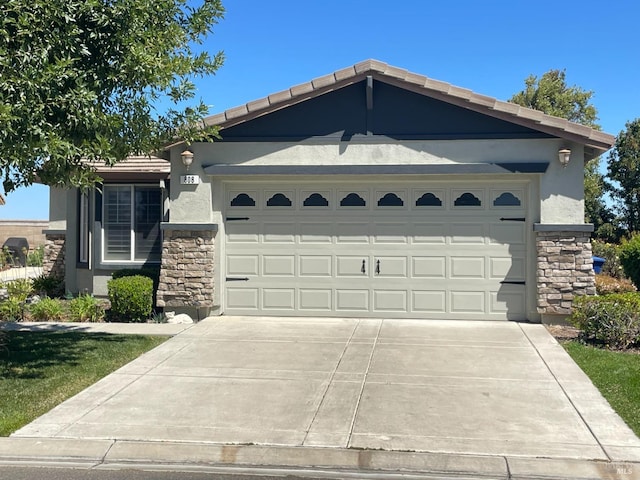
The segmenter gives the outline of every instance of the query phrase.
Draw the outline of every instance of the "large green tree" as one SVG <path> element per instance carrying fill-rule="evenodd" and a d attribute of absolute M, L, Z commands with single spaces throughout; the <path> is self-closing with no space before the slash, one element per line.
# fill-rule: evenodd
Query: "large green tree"
<path fill-rule="evenodd" d="M 509 101 L 523 106 L 541 111 L 547 114 L 559 117 L 594 128 L 599 130 L 597 111 L 591 102 L 593 91 L 584 91 L 581 87 L 567 85 L 566 78 L 566 72 L 562 70 L 552 69 L 540 76 L 531 75 L 525 79 L 525 88 L 511 97 Z M 599 171 L 600 159 L 599 157 L 588 162 L 585 168 L 585 220 L 594 224 L 596 237 L 602 237 L 611 241 L 615 236 L 616 229 L 613 225 L 614 216 L 603 200 L 605 184 L 603 175 Z"/>
<path fill-rule="evenodd" d="M 195 101 L 194 78 L 214 73 L 223 61 L 222 53 L 211 54 L 200 51 L 202 42 L 223 15 L 224 9 L 219 0 L 3 0 L 0 4 L 0 166 L 5 192 L 38 181 L 51 185 L 87 185 L 95 180 L 87 161 L 100 160 L 112 165 L 132 154 L 150 154 L 170 139 L 178 137 L 189 140 L 216 133 L 199 127 L 207 110 L 202 101 Z"/>
<path fill-rule="evenodd" d="M 628 233 L 640 232 L 640 118 L 626 123 L 625 128 L 617 137 L 614 147 L 609 155 L 607 178 L 613 182 L 607 182 L 607 187 L 617 205 L 621 222 Z"/>

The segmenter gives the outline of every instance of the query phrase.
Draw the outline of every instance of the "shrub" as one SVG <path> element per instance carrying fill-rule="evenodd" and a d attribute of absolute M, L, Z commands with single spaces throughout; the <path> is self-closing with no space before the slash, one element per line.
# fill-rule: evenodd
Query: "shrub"
<path fill-rule="evenodd" d="M 24 312 L 25 304 L 14 297 L 10 297 L 7 299 L 0 303 L 0 320 L 5 321 L 21 321 L 24 317 Z"/>
<path fill-rule="evenodd" d="M 571 322 L 581 331 L 585 339 L 601 343 L 610 348 L 621 349 L 627 348 L 640 341 L 640 294 L 634 293 L 626 293 L 622 294 L 613 294 L 601 296 L 585 296 L 577 297 L 574 301 Z"/>
<path fill-rule="evenodd" d="M 39 294 L 45 296 L 45 295 L 51 298 L 62 298 L 65 294 L 65 284 L 63 279 L 54 275 L 44 275 L 44 274 L 37 277 L 33 280 L 33 290 Z"/>
<path fill-rule="evenodd" d="M 636 287 L 640 287 L 640 234 L 635 233 L 630 239 L 623 242 L 620 248 L 620 261 L 624 271 L 624 274 L 633 282 Z"/>
<path fill-rule="evenodd" d="M 30 307 L 30 311 L 31 315 L 34 320 L 48 320 L 61 321 L 65 316 L 65 311 L 62 300 L 45 297 L 36 303 L 33 303 Z"/>
<path fill-rule="evenodd" d="M 604 274 L 596 274 L 595 279 L 596 290 L 598 295 L 605 295 L 613 293 L 622 293 L 635 292 L 637 289 L 630 280 L 623 278 L 617 278 Z"/>
<path fill-rule="evenodd" d="M 147 320 L 151 314 L 153 303 L 153 280 L 148 277 L 138 275 L 134 276 L 125 276 L 120 278 L 109 280 L 107 284 L 109 299 L 111 303 L 111 314 L 116 318 L 122 321 L 142 322 Z"/>
<path fill-rule="evenodd" d="M 80 322 L 99 322 L 103 320 L 105 315 L 104 309 L 99 300 L 92 296 L 94 295 L 84 294 L 72 299 L 69 303 L 69 309 L 72 320 Z"/>
<path fill-rule="evenodd" d="M 44 251 L 44 247 L 45 246 L 41 245 L 27 254 L 27 266 L 35 266 L 39 267 L 43 265 Z"/>
<path fill-rule="evenodd" d="M 597 256 L 605 259 L 605 260 L 601 273 L 614 278 L 624 278 L 624 272 L 620 260 L 620 255 L 621 245 L 594 240 L 592 242 L 592 251 L 594 256 Z"/>
<path fill-rule="evenodd" d="M 21 303 L 25 302 L 28 297 L 33 293 L 33 284 L 31 279 L 18 279 L 7 283 L 5 286 L 10 299 L 14 299 Z"/>

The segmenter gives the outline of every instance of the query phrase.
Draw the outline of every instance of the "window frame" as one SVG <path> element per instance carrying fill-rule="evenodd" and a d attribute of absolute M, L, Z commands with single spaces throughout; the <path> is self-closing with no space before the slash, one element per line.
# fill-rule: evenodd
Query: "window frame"
<path fill-rule="evenodd" d="M 157 183 L 142 183 L 113 183 L 103 184 L 102 198 L 100 207 L 101 211 L 100 236 L 100 266 L 112 268 L 121 265 L 144 265 L 149 264 L 158 265 L 161 263 L 163 232 L 160 224 L 165 220 L 166 215 L 165 208 L 165 190 Z M 105 225 L 107 216 L 106 211 L 105 190 L 111 187 L 129 187 L 131 194 L 131 202 L 130 204 L 131 212 L 129 224 L 129 230 L 130 252 L 128 260 L 122 259 L 105 259 L 106 252 Z M 157 259 L 135 259 L 136 254 L 135 205 L 136 188 L 157 188 L 160 192 L 160 196 L 158 224 L 160 239 L 160 251 Z"/>
<path fill-rule="evenodd" d="M 78 219 L 77 224 L 78 228 L 77 233 L 78 248 L 77 249 L 77 268 L 90 268 L 92 245 L 91 212 L 91 199 L 90 192 L 83 192 L 78 189 L 77 204 Z"/>

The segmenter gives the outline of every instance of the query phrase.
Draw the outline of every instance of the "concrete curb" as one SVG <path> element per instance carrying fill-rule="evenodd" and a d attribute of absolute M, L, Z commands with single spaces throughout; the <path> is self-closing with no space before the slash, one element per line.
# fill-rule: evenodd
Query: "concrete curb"
<path fill-rule="evenodd" d="M 120 334 L 129 335 L 147 335 L 174 336 L 192 327 L 194 324 L 143 323 L 81 323 L 67 322 L 63 323 L 49 322 L 0 322 L 0 330 L 8 331 L 31 332 L 69 332 L 92 333 Z"/>
<path fill-rule="evenodd" d="M 161 471 L 241 472 L 267 473 L 282 472 L 289 474 L 304 472 L 319 477 L 333 478 L 337 476 L 361 478 L 426 477 L 471 478 L 516 479 L 552 479 L 575 480 L 608 479 L 640 480 L 640 463 L 607 462 L 582 460 L 468 455 L 311 447 L 296 447 L 163 442 L 26 438 L 0 438 L 0 465 L 25 466 L 61 466 L 91 469 L 141 469 Z"/>

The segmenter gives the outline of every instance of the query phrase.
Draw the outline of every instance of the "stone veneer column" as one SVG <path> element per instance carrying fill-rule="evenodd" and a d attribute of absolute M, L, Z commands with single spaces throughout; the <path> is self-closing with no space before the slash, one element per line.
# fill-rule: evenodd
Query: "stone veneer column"
<path fill-rule="evenodd" d="M 45 236 L 45 240 L 43 264 L 43 273 L 46 275 L 52 275 L 64 279 L 65 275 L 65 262 L 66 232 L 62 231 L 44 231 Z"/>
<path fill-rule="evenodd" d="M 157 307 L 213 307 L 214 279 L 214 242 L 217 229 L 215 225 L 203 225 L 163 224 L 164 234 L 160 277 L 157 295 Z"/>
<path fill-rule="evenodd" d="M 546 314 L 567 315 L 571 314 L 572 302 L 575 296 L 586 295 L 592 295 L 596 293 L 590 237 L 590 230 L 584 228 L 577 231 L 566 229 L 559 231 L 550 231 L 550 225 L 537 225 L 536 231 L 537 265 L 537 309 L 539 314 Z"/>

